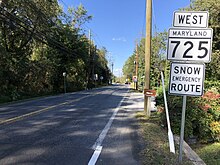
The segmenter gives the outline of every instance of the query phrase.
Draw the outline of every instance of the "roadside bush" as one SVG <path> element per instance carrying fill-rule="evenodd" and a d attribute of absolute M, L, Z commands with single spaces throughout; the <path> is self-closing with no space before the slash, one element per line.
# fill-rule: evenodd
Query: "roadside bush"
<path fill-rule="evenodd" d="M 220 98 L 218 82 L 208 82 L 206 86 L 209 86 L 209 88 L 202 97 L 187 97 L 186 115 L 185 126 L 185 139 L 189 139 L 193 137 L 197 138 L 200 142 L 209 142 L 220 141 Z M 168 106 L 171 123 L 171 127 L 173 132 L 178 135 L 180 134 L 181 119 L 182 109 L 182 96 L 177 96 L 167 95 Z M 162 90 L 158 90 L 157 105 L 164 108 L 163 95 Z M 160 112 L 161 120 L 161 124 L 166 126 L 166 115 L 164 109 Z M 212 85 L 217 83 L 217 86 Z"/>
<path fill-rule="evenodd" d="M 205 89 L 208 89 L 214 91 L 218 93 L 220 93 L 220 81 L 205 81 L 204 86 L 205 84 Z"/>

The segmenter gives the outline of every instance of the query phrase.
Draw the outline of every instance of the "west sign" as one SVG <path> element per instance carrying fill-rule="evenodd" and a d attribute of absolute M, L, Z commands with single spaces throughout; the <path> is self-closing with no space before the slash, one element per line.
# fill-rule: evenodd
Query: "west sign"
<path fill-rule="evenodd" d="M 169 94 L 186 95 L 195 96 L 199 96 L 203 95 L 204 82 L 205 74 L 205 66 L 204 64 L 180 63 L 173 62 L 172 64 L 171 62 L 169 90 Z"/>
<path fill-rule="evenodd" d="M 181 11 L 178 11 L 174 12 L 174 17 L 173 26 L 175 27 L 179 27 L 196 28 L 207 28 L 208 26 L 208 12 L 202 11 L 185 11 L 179 12 Z"/>

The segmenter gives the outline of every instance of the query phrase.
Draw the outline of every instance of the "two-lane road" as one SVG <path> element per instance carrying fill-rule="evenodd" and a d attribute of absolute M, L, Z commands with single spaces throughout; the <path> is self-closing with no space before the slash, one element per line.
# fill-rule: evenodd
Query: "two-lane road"
<path fill-rule="evenodd" d="M 125 158 L 127 152 L 130 164 L 138 164 L 136 160 L 135 161 L 132 154 L 132 147 L 130 135 L 130 129 L 126 128 L 125 120 L 127 122 L 131 121 L 129 117 L 121 111 L 122 116 L 117 116 L 119 111 L 125 103 L 129 96 L 128 88 L 125 86 L 117 85 L 86 91 L 72 93 L 63 95 L 48 97 L 30 101 L 19 103 L 1 106 L 0 111 L 0 164 L 8 165 L 9 164 L 38 164 L 77 165 L 96 164 L 112 164 L 110 158 L 115 159 L 113 156 L 106 156 L 112 152 L 107 148 L 111 145 L 115 145 L 116 140 L 124 140 L 123 145 L 128 145 L 129 150 L 120 155 Z M 123 139 L 114 135 L 119 130 L 123 131 L 126 135 Z M 120 118 L 120 120 L 115 120 L 116 116 Z M 119 162 L 113 164 L 124 164 Z M 122 132 L 118 135 L 122 136 Z"/>

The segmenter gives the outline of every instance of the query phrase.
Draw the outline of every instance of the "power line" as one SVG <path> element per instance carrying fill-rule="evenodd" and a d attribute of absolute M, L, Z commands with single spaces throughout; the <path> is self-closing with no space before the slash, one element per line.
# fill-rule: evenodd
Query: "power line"
<path fill-rule="evenodd" d="M 69 6 L 62 0 L 58 0 L 63 3 L 63 4 L 68 10 Z"/>
<path fill-rule="evenodd" d="M 1 12 L 0 14 L 9 19 L 10 20 L 15 23 L 14 26 L 16 26 L 18 28 L 16 25 L 16 24 L 21 27 L 20 30 L 24 31 L 22 32 L 27 32 L 24 30 L 26 30 L 32 33 L 34 38 L 40 41 L 45 44 L 49 45 L 50 46 L 54 46 L 60 48 L 60 49 L 77 56 L 78 55 L 74 53 L 72 49 L 71 51 L 70 49 L 65 47 L 64 45 L 48 36 L 45 34 L 36 30 L 35 28 L 28 25 L 27 24 L 27 23 L 22 20 L 9 12 L 4 8 L 0 6 L 0 8 L 9 14 L 9 16 L 4 14 Z M 23 23 L 24 25 L 21 24 Z M 28 26 L 30 27 L 25 27 Z M 25 25 L 27 26 L 24 26 Z M 22 28 L 24 29 L 21 29 Z"/>
<path fill-rule="evenodd" d="M 143 21 L 142 30 L 142 37 L 143 39 L 145 35 L 145 31 L 146 25 L 145 27 L 146 23 L 146 6 L 145 8 L 146 4 L 146 0 L 145 0 L 144 11 Z"/>
<path fill-rule="evenodd" d="M 156 20 L 155 9 L 153 1 L 154 2 L 153 0 L 152 1 L 153 13 L 154 27 L 154 31 L 157 36 L 157 31 Z"/>
<path fill-rule="evenodd" d="M 88 31 L 90 30 L 93 35 L 91 36 L 94 41 L 95 41 L 96 45 L 98 45 L 98 47 L 104 47 L 102 42 L 99 36 L 96 32 L 86 25 L 81 25 L 85 28 L 89 30 Z"/>
<path fill-rule="evenodd" d="M 74 51 L 70 49 L 65 46 L 58 41 L 55 40 L 49 36 L 42 32 L 37 31 L 33 25 L 28 24 L 19 18 L 15 15 L 7 11 L 5 8 L 1 7 L 1 9 L 2 9 L 10 15 L 10 16 L 0 13 L 2 15 L 6 17 L 19 26 L 15 26 L 18 28 L 20 27 L 20 29 L 24 32 L 29 31 L 33 37 L 43 43 L 48 45 L 49 46 L 53 46 L 62 50 L 68 53 L 78 56 L 77 54 L 73 52 Z M 45 10 L 45 8 L 40 4 L 39 4 L 41 8 L 40 10 L 33 2 L 29 3 L 29 4 L 32 10 L 34 10 L 42 15 L 42 18 L 47 22 L 49 21 L 52 25 L 61 30 L 62 30 L 62 27 L 58 26 L 53 20 L 49 19 L 42 10 L 42 9 Z M 96 42 L 97 42 L 99 46 L 100 42 L 100 40 L 97 34 L 93 30 L 93 33 L 98 37 L 93 37 L 95 41 Z M 82 50 L 82 48 L 78 48 L 74 50 Z M 88 29 L 89 27 L 85 25 Z M 6 5 L 4 2 L 3 3 Z M 95 39 L 97 38 L 98 40 Z"/>
<path fill-rule="evenodd" d="M 92 29 L 93 34 L 95 34 L 95 35 L 93 38 L 95 41 L 99 46 L 99 47 L 103 47 L 103 45 L 100 40 L 99 35 L 98 37 L 97 33 L 95 33 Z M 97 39 L 95 39 L 95 36 L 96 36 Z"/>

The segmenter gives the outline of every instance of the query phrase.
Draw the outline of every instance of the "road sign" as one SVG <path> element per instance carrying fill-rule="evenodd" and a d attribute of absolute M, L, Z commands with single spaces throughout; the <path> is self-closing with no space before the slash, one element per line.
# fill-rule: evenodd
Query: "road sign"
<path fill-rule="evenodd" d="M 133 82 L 137 82 L 137 76 L 133 76 Z"/>
<path fill-rule="evenodd" d="M 97 81 L 98 79 L 98 74 L 94 74 L 93 77 L 94 75 L 94 80 Z"/>
<path fill-rule="evenodd" d="M 212 38 L 213 30 L 210 28 L 203 28 L 197 29 L 193 28 L 189 29 L 179 28 L 171 28 L 169 29 L 168 38 L 167 55 L 167 59 L 173 61 L 191 61 L 210 62 L 211 58 Z"/>
<path fill-rule="evenodd" d="M 154 96 L 155 98 L 156 94 L 156 90 L 144 89 L 144 95 L 148 97 Z"/>
<path fill-rule="evenodd" d="M 176 11 L 175 13 L 174 11 L 174 15 L 173 26 L 176 27 L 180 27 L 197 28 L 207 28 L 208 26 L 208 12 L 202 11 Z"/>
<path fill-rule="evenodd" d="M 183 95 L 182 117 L 181 122 L 180 147 L 179 145 L 179 164 L 183 163 L 182 162 L 182 157 L 184 133 L 185 120 L 186 104 L 186 99 L 187 95 L 196 96 L 200 96 L 203 94 L 205 69 L 205 65 L 198 62 L 210 62 L 211 58 L 212 38 L 212 29 L 208 29 L 208 12 L 182 11 L 174 12 L 173 26 L 176 27 L 169 30 L 169 34 L 167 50 L 167 59 L 173 61 L 185 61 L 185 63 L 179 63 L 175 62 L 171 63 L 170 71 L 169 94 Z M 196 61 L 196 64 L 191 63 L 189 62 Z"/>
<path fill-rule="evenodd" d="M 204 84 L 205 72 L 205 66 L 204 64 L 180 63 L 173 63 L 175 62 L 171 63 L 170 72 L 169 92 L 169 94 L 186 95 L 197 96 L 201 96 L 203 93 Z"/>

